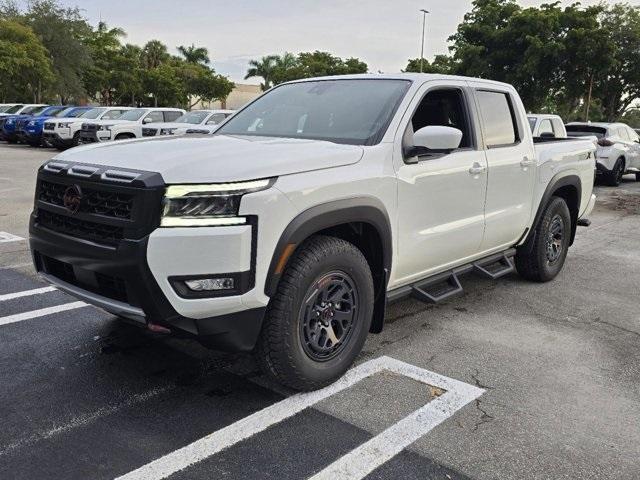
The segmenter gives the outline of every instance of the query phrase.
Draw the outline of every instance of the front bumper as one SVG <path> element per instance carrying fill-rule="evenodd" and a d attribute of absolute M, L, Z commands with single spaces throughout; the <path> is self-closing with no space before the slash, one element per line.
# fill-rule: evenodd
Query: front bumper
<path fill-rule="evenodd" d="M 73 146 L 73 138 L 64 138 L 57 133 L 49 131 L 45 131 L 43 134 L 43 143 L 49 144 L 55 147 L 68 147 Z"/>
<path fill-rule="evenodd" d="M 111 132 L 106 130 L 92 131 L 86 131 L 82 130 L 80 134 L 80 143 L 93 143 L 107 141 L 111 141 Z"/>
<path fill-rule="evenodd" d="M 254 347 L 260 331 L 266 304 L 250 300 L 256 296 L 255 279 L 257 220 L 253 216 L 248 224 L 239 226 L 187 228 L 158 228 L 157 223 L 165 183 L 157 173 L 144 186 L 135 194 L 131 220 L 103 220 L 115 225 L 125 225 L 122 238 L 108 242 L 82 236 L 82 223 L 96 222 L 100 218 L 84 209 L 74 214 L 36 194 L 36 207 L 30 221 L 30 245 L 36 269 L 46 281 L 80 299 L 114 314 L 140 323 L 161 325 L 176 333 L 195 335 L 204 343 L 222 350 L 247 351 Z M 218 296 L 185 296 L 180 283 L 189 278 L 201 278 L 210 276 L 233 276 L 237 279 L 235 290 L 218 292 Z M 118 186 L 102 184 L 98 180 L 104 172 L 99 168 L 88 180 L 59 173 L 40 172 L 38 184 L 55 182 L 64 186 L 78 184 L 89 202 L 90 189 L 105 188 L 105 194 L 116 189 L 124 195 L 133 193 L 132 188 L 123 190 Z M 62 218 L 61 223 L 51 223 L 46 217 L 52 214 Z M 71 223 L 69 231 L 64 219 Z"/>

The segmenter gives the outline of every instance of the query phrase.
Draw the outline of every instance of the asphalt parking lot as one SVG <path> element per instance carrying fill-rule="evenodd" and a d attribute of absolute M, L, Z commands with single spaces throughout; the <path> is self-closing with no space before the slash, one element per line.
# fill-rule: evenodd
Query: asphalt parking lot
<path fill-rule="evenodd" d="M 564 269 L 555 281 L 547 284 L 530 284 L 513 275 L 496 281 L 464 276 L 465 294 L 434 307 L 410 299 L 390 306 L 384 333 L 370 337 L 352 375 L 332 390 L 310 395 L 293 395 L 264 379 L 249 355 L 231 355 L 208 351 L 193 341 L 156 336 L 119 322 L 114 317 L 45 286 L 32 271 L 26 238 L 37 167 L 56 153 L 51 150 L 0 144 L 0 418 L 0 479 L 170 478 L 175 479 L 259 478 L 478 479 L 640 479 L 640 184 L 628 175 L 619 188 L 597 187 L 598 202 L 589 228 L 580 228 Z"/>

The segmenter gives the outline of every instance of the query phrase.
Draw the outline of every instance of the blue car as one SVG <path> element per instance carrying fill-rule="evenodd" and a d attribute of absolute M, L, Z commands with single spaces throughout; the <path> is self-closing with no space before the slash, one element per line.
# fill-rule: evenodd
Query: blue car
<path fill-rule="evenodd" d="M 45 105 L 43 106 L 36 106 L 28 108 L 18 115 L 12 115 L 3 117 L 0 121 L 0 139 L 8 141 L 10 143 L 16 143 L 18 140 L 18 125 L 23 119 L 27 119 L 39 115 L 50 106 Z"/>
<path fill-rule="evenodd" d="M 40 146 L 42 142 L 43 128 L 45 121 L 53 117 L 59 118 L 66 117 L 74 118 L 78 116 L 92 107 L 60 106 L 56 106 L 47 108 L 37 116 L 33 116 L 27 119 L 23 119 L 18 123 L 17 132 L 19 140 L 32 146 Z"/>

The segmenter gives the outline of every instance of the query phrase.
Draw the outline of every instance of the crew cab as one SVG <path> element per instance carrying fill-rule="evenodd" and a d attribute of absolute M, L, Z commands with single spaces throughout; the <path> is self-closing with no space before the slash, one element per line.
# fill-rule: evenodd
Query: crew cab
<path fill-rule="evenodd" d="M 80 143 L 89 143 L 138 138 L 142 138 L 142 130 L 143 126 L 150 123 L 167 122 L 171 122 L 175 120 L 186 113 L 184 109 L 170 108 L 136 108 L 126 112 L 116 119 L 97 120 L 83 123 L 81 127 L 80 139 Z"/>
<path fill-rule="evenodd" d="M 533 137 L 546 138 L 566 138 L 567 134 L 564 123 L 560 116 L 551 114 L 529 114 L 527 116 Z"/>
<path fill-rule="evenodd" d="M 83 106 L 69 106 L 51 114 L 45 114 L 35 117 L 29 119 L 19 133 L 21 141 L 35 147 L 37 147 L 43 144 L 43 133 L 45 122 L 52 119 L 70 119 L 72 120 L 91 109 L 91 107 Z"/>
<path fill-rule="evenodd" d="M 597 175 L 602 177 L 606 184 L 612 186 L 618 186 L 624 174 L 635 174 L 636 180 L 640 182 L 640 137 L 637 132 L 624 123 L 573 122 L 566 125 L 567 132 L 570 136 L 579 137 L 593 136 L 597 137 L 597 144 L 596 161 Z"/>
<path fill-rule="evenodd" d="M 586 225 L 593 206 L 594 142 L 583 139 L 535 143 L 519 96 L 511 85 L 473 78 L 420 74 L 358 75 L 299 80 L 274 87 L 233 115 L 213 135 L 173 137 L 79 147 L 60 154 L 40 167 L 30 225 L 30 245 L 37 271 L 50 283 L 76 297 L 155 332 L 189 334 L 214 349 L 254 351 L 265 371 L 293 389 L 310 390 L 330 383 L 347 370 L 361 350 L 368 333 L 383 330 L 386 303 L 410 296 L 426 302 L 439 302 L 461 292 L 463 274 L 473 273 L 494 279 L 515 270 L 525 279 L 543 283 L 554 279 L 563 266 L 578 225 Z"/>
<path fill-rule="evenodd" d="M 200 133 L 204 134 L 211 133 L 227 118 L 235 112 L 232 110 L 195 110 L 184 114 L 173 122 L 163 123 L 151 123 L 142 128 L 142 136 L 147 137 L 169 135 L 183 135 L 187 133 Z"/>
<path fill-rule="evenodd" d="M 82 124 L 92 120 L 113 120 L 119 118 L 125 112 L 133 109 L 133 107 L 112 106 L 108 107 L 96 107 L 84 112 L 75 119 L 52 119 L 44 123 L 43 134 L 44 141 L 49 145 L 61 150 L 71 147 L 77 146 L 79 143 Z"/>

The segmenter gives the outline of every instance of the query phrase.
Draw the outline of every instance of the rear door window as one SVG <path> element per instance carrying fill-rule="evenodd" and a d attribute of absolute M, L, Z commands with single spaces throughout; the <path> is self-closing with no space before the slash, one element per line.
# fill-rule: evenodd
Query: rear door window
<path fill-rule="evenodd" d="M 152 111 L 144 118 L 143 123 L 161 123 L 165 121 L 163 116 L 163 112 L 161 111 Z"/>
<path fill-rule="evenodd" d="M 165 122 L 173 122 L 177 119 L 182 116 L 182 112 L 178 111 L 166 111 L 165 110 L 164 115 Z"/>
<path fill-rule="evenodd" d="M 541 121 L 541 122 L 538 135 L 541 136 L 544 134 L 551 135 L 555 136 L 555 132 L 551 122 L 549 119 L 545 119 Z"/>
<path fill-rule="evenodd" d="M 519 141 L 519 135 L 513 107 L 509 95 L 504 92 L 498 92 L 480 90 L 476 92 L 478 101 L 479 108 L 483 121 L 483 127 L 485 142 L 488 148 L 494 148 L 508 146 L 512 145 Z"/>

